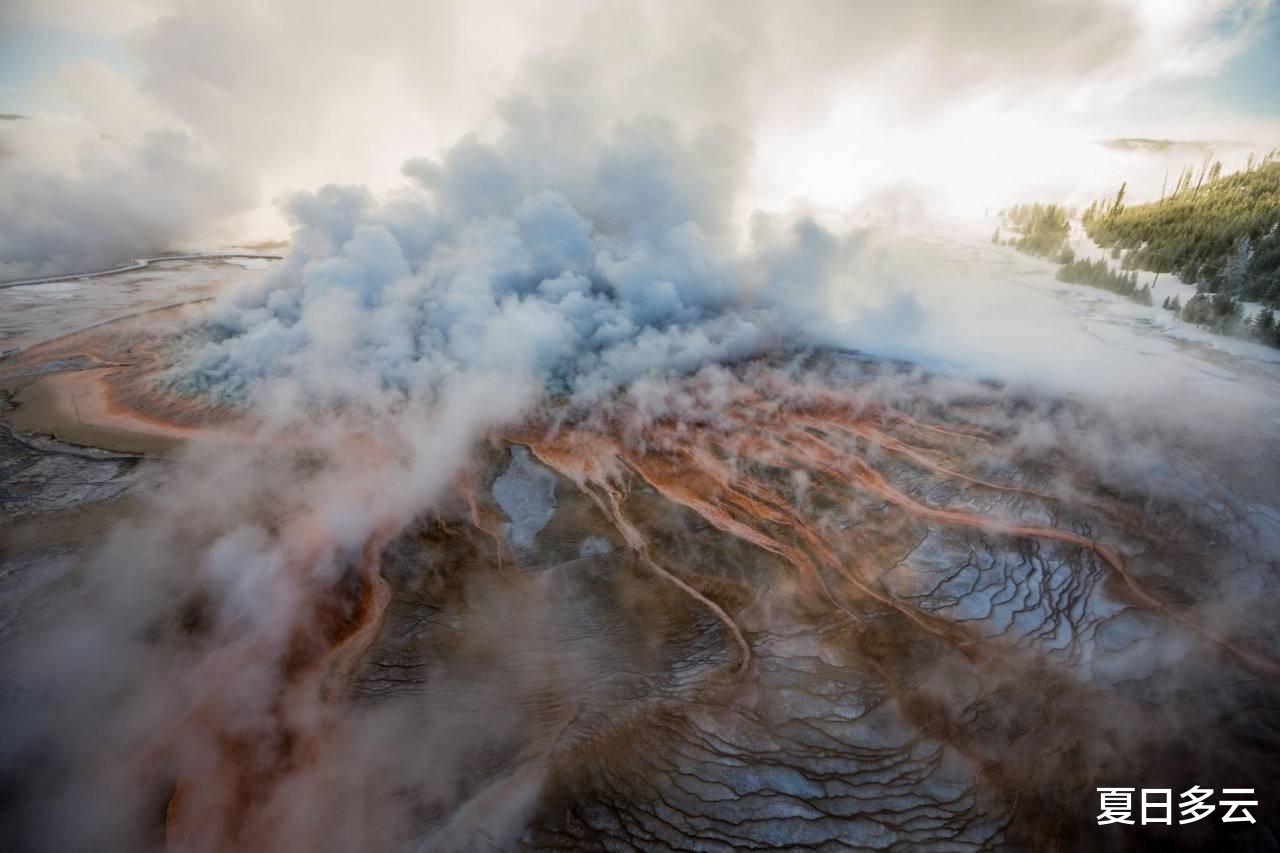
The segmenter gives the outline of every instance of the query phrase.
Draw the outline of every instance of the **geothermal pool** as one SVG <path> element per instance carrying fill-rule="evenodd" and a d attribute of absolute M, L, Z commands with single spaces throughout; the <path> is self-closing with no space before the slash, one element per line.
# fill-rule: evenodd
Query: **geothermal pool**
<path fill-rule="evenodd" d="M 1225 833 L 1242 849 L 1270 849 L 1280 655 L 1272 612 L 1280 539 L 1280 452 L 1274 444 L 1280 371 L 1265 353 L 1197 338 L 1117 301 L 1053 282 L 1048 266 L 985 243 L 987 228 L 936 221 L 884 238 L 916 319 L 884 334 L 868 323 L 866 348 L 776 354 L 636 383 L 589 412 L 557 399 L 463 447 L 437 446 L 431 412 L 395 411 L 395 425 L 346 417 L 289 428 L 172 390 L 157 379 L 182 349 L 202 299 L 270 272 L 202 262 L 55 287 L 0 290 L 4 396 L 0 637 L 14 699 L 4 707 L 4 843 L 16 849 L 67 849 L 102 839 L 129 849 L 834 849 L 919 850 L 1193 848 Z M 1097 828 L 1099 786 L 1256 788 L 1261 824 Z M 419 443 L 457 465 L 405 470 Z M 845 303 L 873 314 L 894 303 L 873 289 Z M 77 821 L 51 820 L 67 802 L 80 804 Z M 431 510 L 407 513 L 431 489 Z"/>

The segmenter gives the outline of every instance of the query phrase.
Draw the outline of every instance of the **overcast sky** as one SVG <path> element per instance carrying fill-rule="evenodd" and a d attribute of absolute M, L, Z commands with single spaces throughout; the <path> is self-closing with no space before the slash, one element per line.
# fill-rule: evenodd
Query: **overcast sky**
<path fill-rule="evenodd" d="M 361 183 L 381 192 L 400 186 L 404 161 L 437 153 L 466 133 L 495 134 L 501 105 L 522 94 L 551 92 L 605 121 L 657 114 L 692 132 L 715 126 L 730 128 L 750 159 L 740 206 L 777 209 L 805 203 L 829 211 L 908 195 L 960 214 L 1035 196 L 1080 202 L 1126 178 L 1136 198 L 1157 191 L 1166 162 L 1146 163 L 1094 144 L 1112 136 L 1218 141 L 1227 160 L 1280 143 L 1280 28 L 1275 6 L 1262 0 L 1071 0 L 1063 2 L 534 3 L 429 3 L 379 0 L 337 5 L 288 0 L 219 3 L 140 0 L 5 0 L 0 10 L 0 111 L 28 117 L 0 122 L 0 212 L 12 225 L 0 239 L 0 278 L 56 270 L 126 251 L 285 236 L 273 200 L 287 192 L 332 182 Z"/>

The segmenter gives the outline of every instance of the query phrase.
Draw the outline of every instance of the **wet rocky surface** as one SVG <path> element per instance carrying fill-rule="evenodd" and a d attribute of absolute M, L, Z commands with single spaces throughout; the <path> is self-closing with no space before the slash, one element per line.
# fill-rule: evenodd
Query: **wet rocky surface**
<path fill-rule="evenodd" d="M 262 277 L 268 268 L 248 269 L 231 261 L 212 259 L 208 260 L 166 261 L 160 266 L 90 278 L 0 288 L 0 353 L 11 350 L 16 351 L 55 337 L 82 330 L 91 326 L 161 307 L 209 299 L 231 282 L 242 282 Z"/>
<path fill-rule="evenodd" d="M 875 393 L 849 410 L 800 398 L 781 410 L 767 393 L 713 420 L 657 424 L 635 445 L 603 433 L 525 429 L 485 445 L 465 481 L 372 556 L 389 595 L 358 655 L 325 688 L 342 722 L 320 727 L 339 760 L 321 763 L 322 748 L 287 727 L 271 728 L 264 755 L 284 754 L 281 789 L 321 767 L 342 796 L 306 811 L 317 823 L 358 829 L 321 839 L 335 849 L 716 850 L 1074 850 L 1205 849 L 1273 850 L 1280 847 L 1271 787 L 1280 741 L 1280 681 L 1271 665 L 1280 653 L 1272 603 L 1280 593 L 1280 519 L 1276 453 L 1263 427 L 1215 455 L 1177 435 L 1159 436 L 1163 478 L 1136 485 L 1070 446 L 1026 450 L 1017 431 L 1042 414 L 987 382 L 940 401 L 917 372 L 894 393 L 895 415 Z M 36 627 L 63 629 L 61 604 L 85 595 L 87 573 L 113 533 L 152 514 L 175 463 L 67 444 L 0 425 L 0 656 L 9 656 Z M 1097 786 L 1256 788 L 1258 823 L 1097 828 Z M 207 628 L 209 602 L 162 587 L 147 594 L 162 615 L 129 642 L 188 654 Z M 25 774 L 50 761 L 44 752 L 0 776 L 0 821 L 0 848 L 37 849 Z M 134 344 L 101 332 L 103 351 L 94 359 L 57 345 L 44 362 L 7 361 L 14 386 L 99 365 Z M 171 779 L 147 775 L 146 839 L 159 850 L 179 799 Z M 38 716 L 55 710 L 47 698 L 14 684 L 2 707 Z M 337 572 L 334 611 L 353 621 L 365 589 Z M 269 799 L 260 778 L 247 773 L 234 808 Z M 832 385 L 836 402 L 859 396 L 857 371 Z M 191 571 L 183 551 L 168 570 L 177 578 Z M 233 739 L 233 757 L 254 752 Z M 271 530 L 273 505 L 258 510 Z"/>
<path fill-rule="evenodd" d="M 642 456 L 609 484 L 646 546 L 637 552 L 597 488 L 568 477 L 523 443 L 500 443 L 480 461 L 469 506 L 460 493 L 389 543 L 380 564 L 392 595 L 376 636 L 346 688 L 354 727 L 396 745 L 391 758 L 349 768 L 374 803 L 364 841 L 377 848 L 484 849 L 492 838 L 504 849 L 553 850 L 1043 850 L 1193 849 L 1226 836 L 1237 850 L 1273 850 L 1277 839 L 1265 795 L 1280 737 L 1278 684 L 1171 614 L 1200 623 L 1218 617 L 1224 640 L 1263 654 L 1275 638 L 1197 603 L 1221 598 L 1221 578 L 1251 578 L 1254 596 L 1276 593 L 1276 565 L 1264 555 L 1266 538 L 1236 540 L 1221 531 L 1250 523 L 1269 530 L 1271 516 L 1225 490 L 1199 507 L 1169 502 L 1138 507 L 1101 489 L 1082 500 L 1042 467 L 1012 464 L 995 441 L 931 434 L 920 457 L 878 452 L 875 467 L 902 499 L 811 466 L 804 478 L 775 468 L 766 454 L 733 463 L 743 489 L 770 489 L 833 548 L 839 563 L 820 567 L 826 593 L 798 582 L 796 555 L 817 553 L 804 528 L 743 501 L 733 517 L 797 553 L 763 547 L 695 503 L 678 501 Z M 0 644 L 9 645 L 60 596 L 76 594 L 84 555 L 166 475 L 167 465 L 3 432 L 0 495 L 5 507 Z M 1095 827 L 1098 785 L 1255 787 L 1263 799 L 1256 826 Z M 922 517 L 913 502 L 1082 536 L 1118 548 L 1134 578 L 1170 611 L 1136 602 L 1100 553 L 1077 543 Z M 823 439 L 853 459 L 866 453 L 864 438 L 832 430 Z M 713 601 L 746 638 L 751 658 L 741 662 L 728 624 L 705 605 Z M 655 573 L 655 565 L 690 586 L 701 600 Z"/>
<path fill-rule="evenodd" d="M 841 607 L 799 592 L 789 561 L 747 544 L 630 474 L 622 486 L 627 517 L 643 532 L 653 559 L 721 605 L 747 636 L 753 658 L 739 675 L 727 627 L 698 602 L 661 581 L 615 532 L 609 552 L 582 554 L 583 532 L 608 540 L 611 518 L 589 492 L 516 448 L 495 451 L 483 500 L 505 511 L 509 567 L 540 566 L 536 574 L 501 571 L 503 546 L 477 530 L 426 525 L 390 549 L 383 567 L 397 592 L 381 638 L 358 675 L 355 694 L 371 706 L 394 696 L 422 710 L 414 726 L 454 728 L 467 784 L 433 797 L 415 771 L 401 789 L 419 808 L 409 835 L 428 845 L 512 834 L 508 849 L 659 850 L 1068 850 L 1191 849 L 1224 837 L 1239 849 L 1274 849 L 1274 822 L 1256 808 L 1259 826 L 1096 827 L 1098 785 L 1140 786 L 1254 786 L 1263 798 L 1277 745 L 1278 682 L 1255 673 L 1175 619 L 1134 602 L 1105 560 L 1087 546 L 922 520 L 879 497 L 846 488 L 834 506 L 813 495 L 790 496 L 825 531 L 843 530 L 858 553 L 876 555 L 869 570 L 884 601 L 830 578 Z M 1118 542 L 1135 577 L 1192 619 L 1206 616 L 1192 605 L 1206 574 L 1194 546 L 1207 529 L 1178 508 L 1166 507 L 1166 530 L 1131 528 L 1121 500 L 1076 504 L 944 477 L 932 466 L 882 460 L 879 469 L 904 492 L 923 501 Z M 965 470 L 1031 490 L 1045 483 L 1008 467 L 981 472 L 980 453 L 969 453 Z M 524 803 L 518 817 L 487 823 L 468 809 L 493 798 Z M 1215 565 L 1235 565 L 1244 550 L 1222 541 Z M 512 501 L 512 472 L 529 488 L 524 503 Z M 541 526 L 530 540 L 518 526 L 533 516 Z M 1248 514 L 1239 502 L 1227 501 L 1219 511 Z M 1259 579 L 1274 592 L 1274 564 Z"/>

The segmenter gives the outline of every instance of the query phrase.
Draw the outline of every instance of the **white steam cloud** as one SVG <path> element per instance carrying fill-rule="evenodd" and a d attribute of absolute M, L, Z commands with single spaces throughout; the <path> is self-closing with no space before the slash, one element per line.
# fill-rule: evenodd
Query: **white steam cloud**
<path fill-rule="evenodd" d="M 615 119 L 654 113 L 687 130 L 711 123 L 727 125 L 757 146 L 742 164 L 752 206 L 785 207 L 801 197 L 840 207 L 905 184 L 926 187 L 947 204 L 962 199 L 971 211 L 1044 186 L 1056 194 L 1112 189 L 1118 165 L 1089 154 L 1093 140 L 1124 135 L 1267 140 L 1276 136 L 1276 123 L 1239 116 L 1145 107 L 1153 90 L 1211 76 L 1250 43 L 1266 14 L 1265 0 L 1165 3 L 1125 0 L 1025 3 L 1011 8 L 983 3 L 871 2 L 595 3 L 416 3 L 388 0 L 316 8 L 299 0 L 220 4 L 131 0 L 102 4 L 16 1 L 0 8 L 0 26 L 91 47 L 23 84 L 15 110 L 30 117 L 0 124 L 0 217 L 8 226 L 0 245 L 0 278 L 66 271 L 206 241 L 284 236 L 270 202 L 285 193 L 338 180 L 389 190 L 404 159 L 439 150 L 467 131 L 492 128 L 492 105 L 520 82 L 571 94 L 579 113 Z M 158 145 L 178 168 L 156 167 Z M 563 142 L 549 126 L 546 143 Z M 146 142 L 157 131 L 169 142 Z"/>
<path fill-rule="evenodd" d="M 251 182 L 235 172 L 210 160 L 191 136 L 179 130 L 153 130 L 133 142 L 110 139 L 90 139 L 73 155 L 74 163 L 66 168 L 48 167 L 0 149 L 0 264 L 0 281 L 103 268 L 134 256 L 155 255 L 209 232 L 209 226 L 245 209 L 255 199 Z M 19 146 L 43 144 L 49 130 L 21 120 L 8 122 L 2 142 Z"/>
<path fill-rule="evenodd" d="M 809 220 L 773 230 L 760 223 L 749 251 L 737 251 L 729 219 L 743 160 L 741 140 L 725 130 L 685 140 L 670 122 L 648 119 L 603 126 L 529 98 L 507 104 L 504 131 L 492 145 L 467 136 L 437 160 L 411 159 L 403 169 L 418 185 L 379 204 L 364 188 L 332 186 L 290 198 L 284 207 L 295 226 L 295 249 L 280 271 L 252 290 L 236 292 L 213 308 L 207 339 L 169 378 L 178 388 L 238 401 L 258 385 L 267 397 L 299 396 L 313 404 L 370 403 L 387 392 L 408 399 L 431 400 L 439 388 L 466 375 L 488 375 L 583 400 L 651 372 L 690 371 L 705 364 L 740 359 L 777 346 L 804 346 L 821 315 L 822 296 L 833 266 L 855 250 L 856 237 L 840 239 Z"/>

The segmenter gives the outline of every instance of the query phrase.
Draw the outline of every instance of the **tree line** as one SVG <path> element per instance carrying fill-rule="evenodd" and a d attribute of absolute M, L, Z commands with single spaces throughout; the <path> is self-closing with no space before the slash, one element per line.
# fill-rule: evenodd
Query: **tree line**
<path fill-rule="evenodd" d="M 1223 176 L 1221 162 L 1206 157 L 1199 170 L 1185 169 L 1159 201 L 1135 206 L 1124 204 L 1124 184 L 1114 198 L 1091 204 L 1081 218 L 1087 234 L 1098 245 L 1122 254 L 1124 268 L 1176 274 L 1184 283 L 1195 285 L 1201 292 L 1280 307 L 1280 148 L 1258 159 L 1251 156 L 1245 169 Z"/>
<path fill-rule="evenodd" d="M 1016 233 L 1005 242 L 1025 253 L 1039 257 L 1058 260 L 1066 247 L 1066 241 L 1070 232 L 1070 221 L 1074 216 L 1075 210 L 1057 205 L 1037 203 L 1018 205 L 1000 210 L 1001 219 Z M 992 242 L 1000 242 L 998 227 Z"/>
<path fill-rule="evenodd" d="M 1000 211 L 1004 227 L 1014 234 L 1003 241 L 998 227 L 991 240 L 1061 264 L 1057 279 L 1105 289 L 1141 304 L 1151 305 L 1151 288 L 1137 286 L 1137 270 L 1173 274 L 1198 290 L 1184 305 L 1177 297 L 1166 298 L 1161 305 L 1187 322 L 1280 347 L 1280 325 L 1274 313 L 1280 306 L 1280 148 L 1259 158 L 1251 154 L 1244 169 L 1224 176 L 1221 162 L 1207 156 L 1198 169 L 1185 168 L 1169 188 L 1167 176 L 1159 202 L 1129 206 L 1125 200 L 1127 184 L 1122 184 L 1115 196 L 1091 203 L 1081 217 L 1087 235 L 1120 264 L 1117 272 L 1105 261 L 1076 260 L 1067 242 L 1074 210 L 1050 204 L 1024 204 Z M 1265 306 L 1250 321 L 1244 317 L 1242 301 L 1260 302 Z"/>
<path fill-rule="evenodd" d="M 1149 285 L 1138 286 L 1136 271 L 1126 273 L 1113 271 L 1105 260 L 1071 259 L 1062 265 L 1055 276 L 1056 280 L 1072 283 L 1083 284 L 1108 291 L 1123 296 L 1136 303 L 1148 306 L 1153 304 Z"/>

